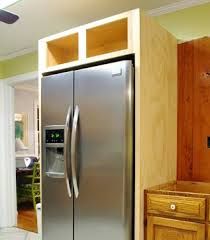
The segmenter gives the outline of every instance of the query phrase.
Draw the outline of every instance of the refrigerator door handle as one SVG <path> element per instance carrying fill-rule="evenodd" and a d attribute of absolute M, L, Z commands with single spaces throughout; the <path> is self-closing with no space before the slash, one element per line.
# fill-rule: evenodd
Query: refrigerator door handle
<path fill-rule="evenodd" d="M 74 190 L 75 196 L 77 199 L 79 195 L 79 191 L 77 179 L 76 161 L 76 151 L 77 137 L 78 127 L 79 115 L 80 111 L 78 106 L 76 106 L 75 109 L 73 121 L 72 131 L 71 144 L 71 160 L 72 178 Z"/>
<path fill-rule="evenodd" d="M 69 166 L 68 162 L 69 156 L 69 148 L 70 142 L 69 144 L 70 136 L 69 138 L 70 130 L 71 112 L 72 112 L 71 107 L 70 105 L 69 107 L 66 119 L 64 134 L 64 170 L 65 180 L 67 188 L 67 192 L 70 199 L 72 197 L 71 186 L 70 187 Z"/>

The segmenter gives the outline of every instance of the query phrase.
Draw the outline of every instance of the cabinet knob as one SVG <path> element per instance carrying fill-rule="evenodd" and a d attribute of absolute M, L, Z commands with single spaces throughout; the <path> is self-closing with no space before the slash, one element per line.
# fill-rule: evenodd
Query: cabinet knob
<path fill-rule="evenodd" d="M 170 209 L 174 211 L 176 210 L 176 205 L 174 204 L 170 204 Z"/>

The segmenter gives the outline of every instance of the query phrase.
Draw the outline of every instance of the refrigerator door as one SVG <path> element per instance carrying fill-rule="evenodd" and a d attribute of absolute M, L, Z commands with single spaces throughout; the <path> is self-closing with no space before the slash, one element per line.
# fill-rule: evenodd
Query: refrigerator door
<path fill-rule="evenodd" d="M 132 65 L 131 61 L 122 61 L 114 63 L 76 71 L 75 74 L 75 107 L 74 120 L 72 130 L 72 139 L 76 144 L 72 143 L 72 147 L 76 148 L 71 151 L 72 155 L 72 167 L 75 196 L 75 222 L 74 239 L 77 240 L 131 240 L 133 231 L 132 227 L 133 211 L 132 199 L 133 187 L 132 177 L 133 169 L 133 88 Z M 76 172 L 76 182 L 74 177 Z"/>
<path fill-rule="evenodd" d="M 41 110 L 42 114 L 41 115 L 43 140 L 42 145 L 42 199 L 43 231 L 43 240 L 73 240 L 73 197 L 71 197 L 71 188 L 69 179 L 72 177 L 68 176 L 70 172 L 70 157 L 68 153 L 70 150 L 70 137 L 71 125 L 70 121 L 72 120 L 71 107 L 73 111 L 73 72 L 58 74 L 42 78 Z M 59 175 L 56 171 L 52 170 L 53 174 L 46 174 L 47 169 L 46 168 L 48 159 L 53 165 L 57 165 L 55 161 L 67 160 L 66 165 L 64 161 L 65 169 L 64 167 L 59 170 Z M 64 137 L 65 142 L 61 143 L 54 143 L 59 141 L 53 139 L 56 135 Z M 50 138 L 50 143 L 46 142 L 46 138 Z M 58 134 L 65 129 L 65 134 Z M 47 137 L 43 134 L 48 131 Z M 64 170 L 68 167 L 67 171 Z M 61 172 L 61 171 L 63 171 L 63 176 Z"/>

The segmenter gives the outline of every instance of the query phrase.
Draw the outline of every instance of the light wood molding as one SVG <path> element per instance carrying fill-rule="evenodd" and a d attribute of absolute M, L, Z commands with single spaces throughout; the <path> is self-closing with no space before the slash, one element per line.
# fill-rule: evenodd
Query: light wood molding
<path fill-rule="evenodd" d="M 184 181 L 173 181 L 171 182 L 170 182 L 152 187 L 147 190 L 147 192 L 159 194 L 165 194 L 166 192 L 171 194 L 172 195 L 179 193 L 177 194 L 184 196 L 195 196 L 195 194 L 198 198 L 198 195 L 203 197 L 210 194 L 210 184 L 208 183 L 202 182 Z"/>

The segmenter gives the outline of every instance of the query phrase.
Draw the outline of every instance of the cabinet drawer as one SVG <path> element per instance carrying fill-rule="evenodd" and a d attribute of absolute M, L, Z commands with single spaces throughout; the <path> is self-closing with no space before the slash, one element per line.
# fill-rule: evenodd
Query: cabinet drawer
<path fill-rule="evenodd" d="M 202 198 L 184 197 L 180 196 L 162 195 L 154 194 L 148 194 L 147 197 L 147 212 L 151 214 L 159 214 L 171 216 L 184 218 L 191 219 L 205 220 L 205 200 L 206 199 Z"/>

